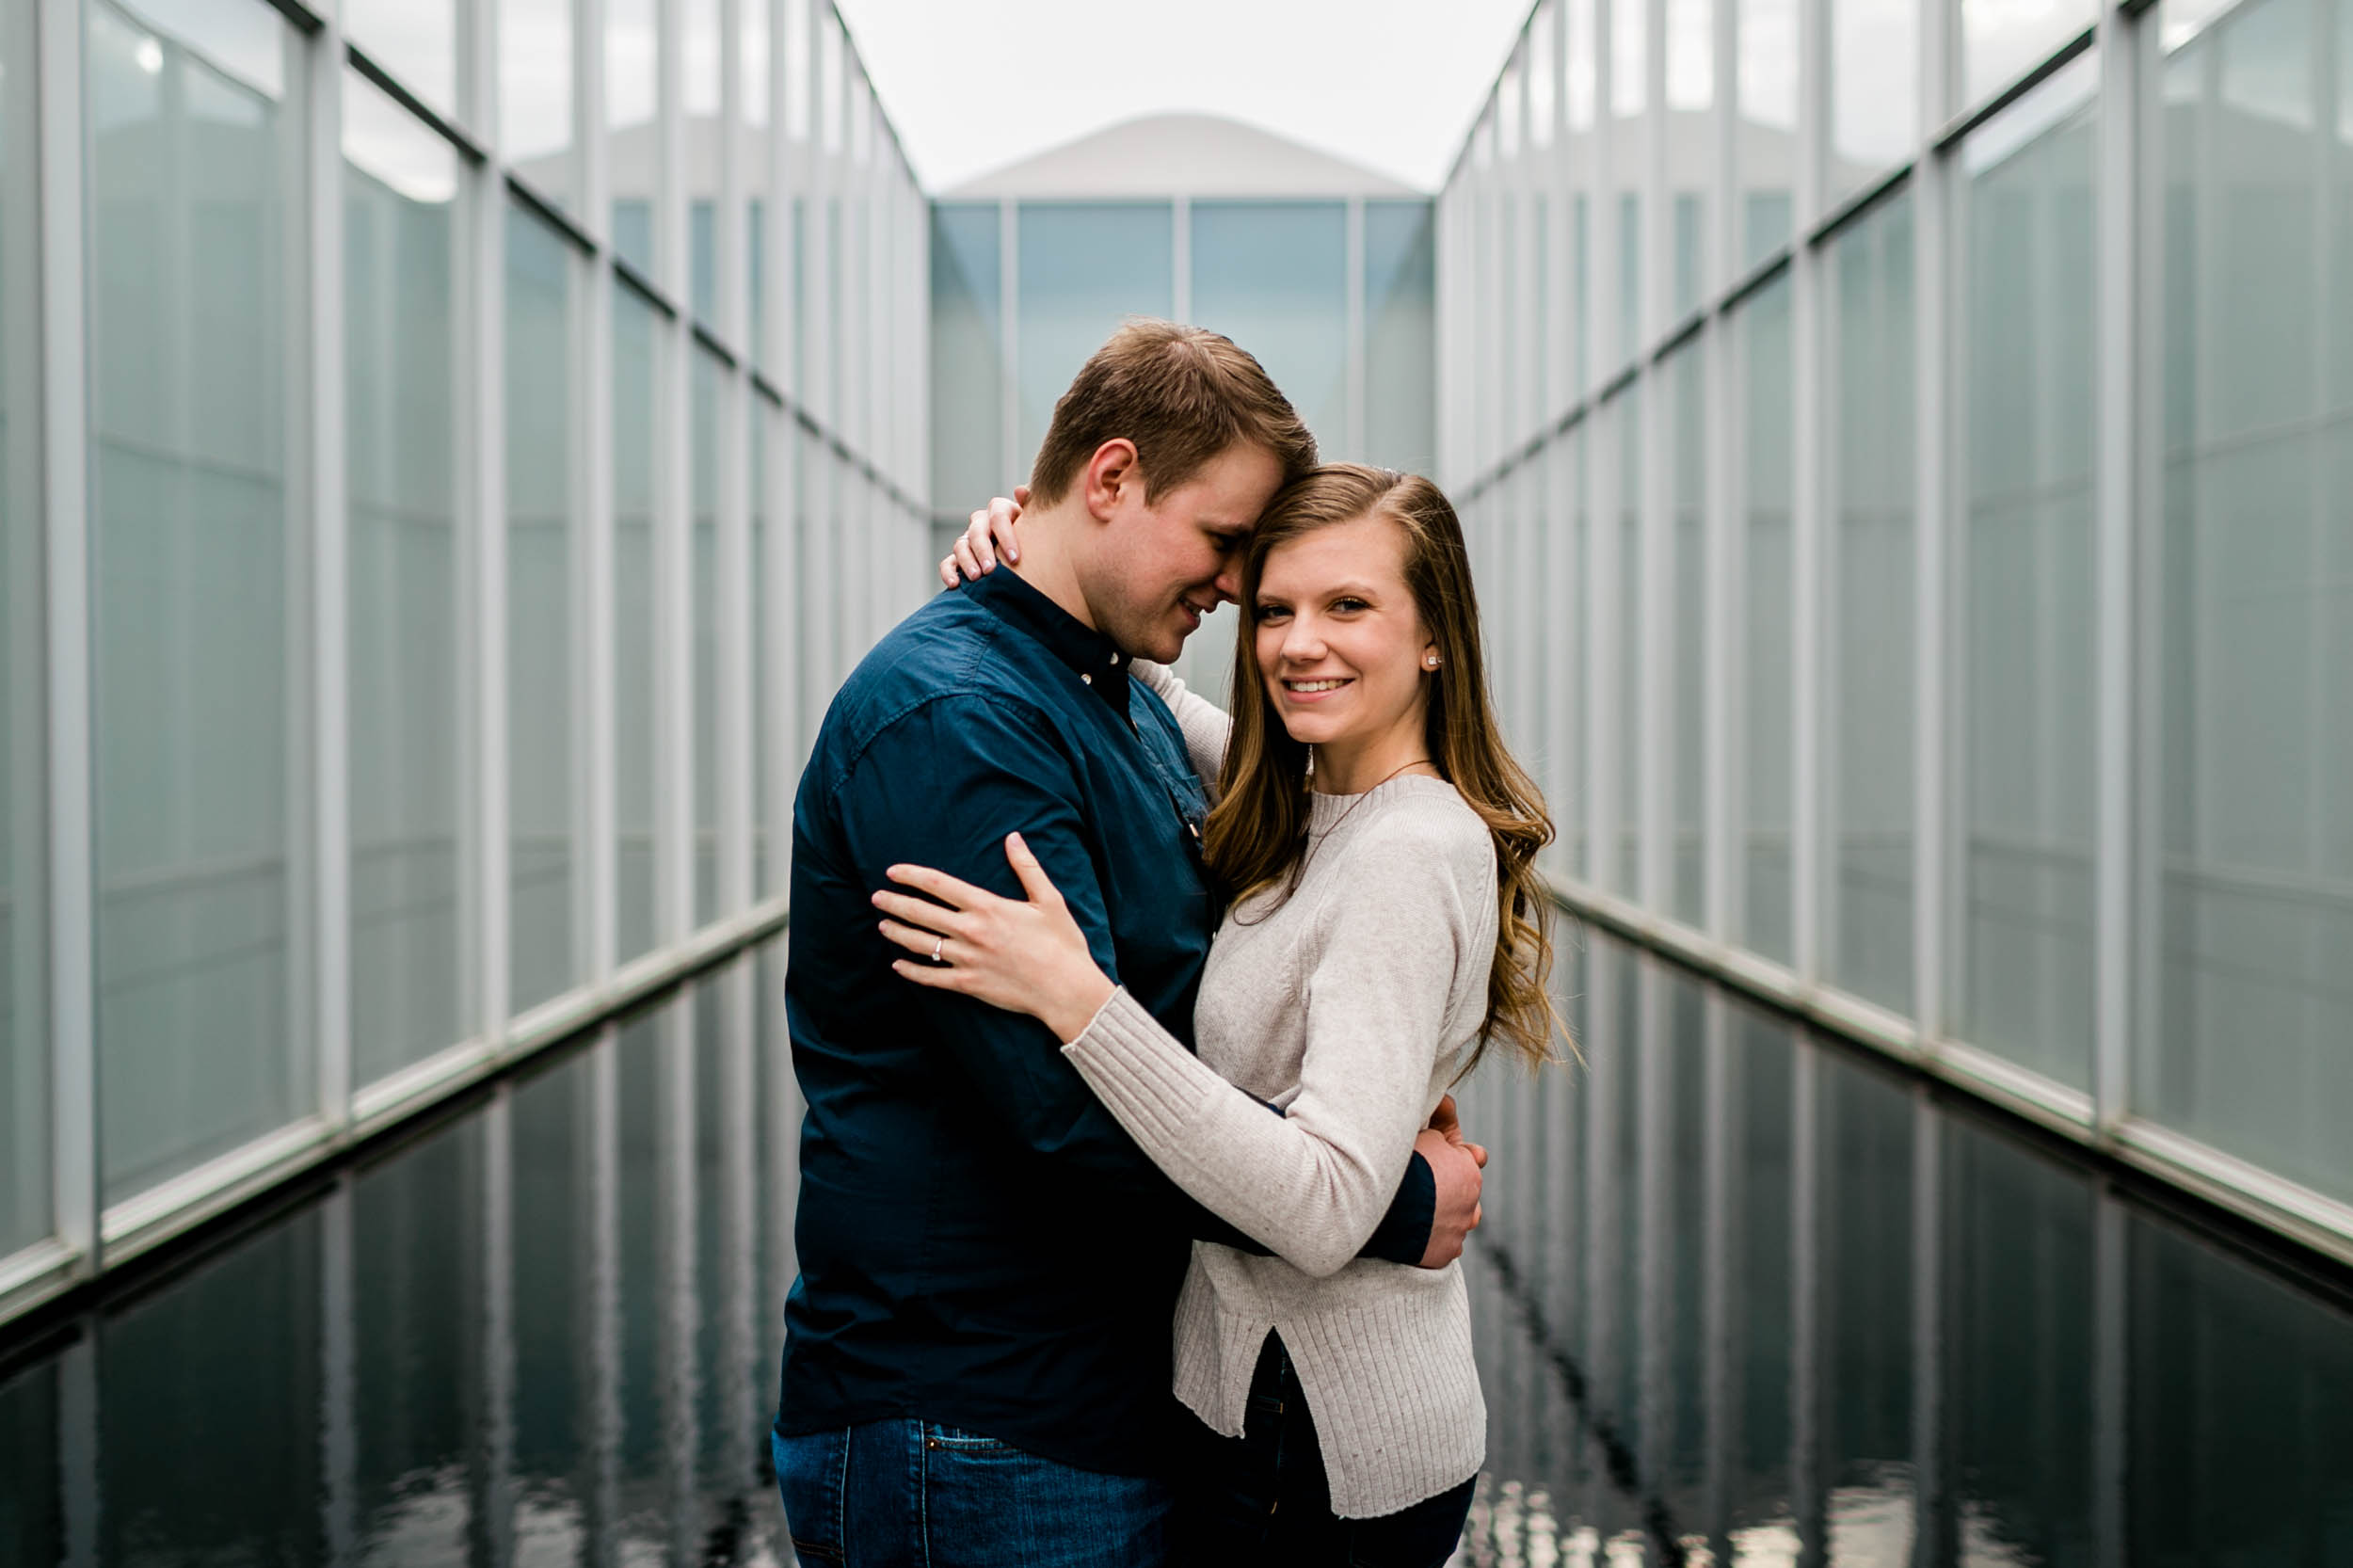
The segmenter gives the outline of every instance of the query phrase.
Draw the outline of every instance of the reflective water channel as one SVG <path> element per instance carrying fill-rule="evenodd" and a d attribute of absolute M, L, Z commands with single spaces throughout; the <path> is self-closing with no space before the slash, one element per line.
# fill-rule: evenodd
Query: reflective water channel
<path fill-rule="evenodd" d="M 1587 1062 L 1531 1082 L 1497 1064 L 1465 1094 L 1472 1131 L 1493 1146 L 1487 1224 L 1468 1261 L 1491 1421 L 1490 1462 L 1460 1561 L 1530 1564 L 2339 1564 L 2353 1561 L 2353 1321 L 2341 1275 L 2268 1256 L 2114 1185 L 2073 1155 L 1611 940 L 1589 936 L 1561 975 Z M 788 1561 L 763 1453 L 789 1253 L 794 1105 L 781 1020 L 780 952 L 750 954 L 534 1068 L 41 1335 L 0 1347 L 0 1564 L 724 1564 Z"/>

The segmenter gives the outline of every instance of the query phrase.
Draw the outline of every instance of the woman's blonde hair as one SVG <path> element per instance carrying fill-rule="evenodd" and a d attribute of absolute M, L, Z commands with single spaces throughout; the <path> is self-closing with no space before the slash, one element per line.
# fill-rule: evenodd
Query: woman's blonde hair
<path fill-rule="evenodd" d="M 1234 725 L 1205 840 L 1209 864 L 1230 902 L 1295 883 L 1307 850 L 1309 747 L 1290 737 L 1273 710 L 1257 651 L 1255 604 L 1266 562 L 1274 550 L 1318 529 L 1377 515 L 1395 523 L 1405 536 L 1404 579 L 1441 663 L 1429 673 L 1425 738 L 1431 760 L 1489 828 L 1497 854 L 1498 921 L 1480 1041 L 1465 1073 L 1499 1039 L 1535 1068 L 1553 1057 L 1553 1038 L 1566 1031 L 1549 997 L 1551 901 L 1535 870 L 1536 856 L 1554 832 L 1539 790 L 1504 745 L 1485 683 L 1477 605 L 1466 549 L 1457 513 L 1438 488 L 1426 478 L 1353 464 L 1331 464 L 1298 477 L 1276 495 L 1253 534 L 1242 570 L 1239 639 L 1230 705 Z"/>

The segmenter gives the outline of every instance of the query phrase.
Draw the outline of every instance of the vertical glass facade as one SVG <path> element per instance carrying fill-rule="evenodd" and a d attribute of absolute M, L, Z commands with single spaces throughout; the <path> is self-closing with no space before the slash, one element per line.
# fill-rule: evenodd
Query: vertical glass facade
<path fill-rule="evenodd" d="M 1347 410 L 1350 348 L 1347 213 L 1343 203 L 1198 202 L 1191 206 L 1192 320 L 1248 346 L 1308 424 L 1339 455 L 1349 444 Z"/>
<path fill-rule="evenodd" d="M 310 1110 L 313 1085 L 294 1007 L 290 921 L 303 854 L 292 795 L 299 685 L 288 664 L 303 591 L 291 568 L 290 456 L 305 433 L 286 368 L 297 329 L 287 262 L 297 226 L 300 107 L 286 62 L 299 57 L 298 36 L 260 1 L 211 9 L 191 36 L 163 35 L 101 0 L 86 8 L 90 671 L 94 801 L 96 1020 L 102 1193 L 111 1203 L 233 1149 Z"/>
<path fill-rule="evenodd" d="M 1167 317 L 1174 310 L 1173 212 L 1168 202 L 1152 203 L 1029 203 L 1019 209 L 1017 233 L 1017 325 L 1018 423 L 1016 477 L 1026 477 L 1057 400 L 1081 364 L 1128 314 Z"/>
<path fill-rule="evenodd" d="M 580 418 L 571 329 L 578 312 L 577 264 L 567 239 L 518 205 L 507 212 L 505 340 L 508 822 L 509 1002 L 520 1013 L 569 990 L 585 973 L 584 797 L 579 772 L 584 743 L 578 695 L 583 648 L 575 604 L 584 556 L 575 486 Z"/>
<path fill-rule="evenodd" d="M 2341 0 L 2169 0 L 2162 8 L 1867 0 L 1553 0 L 1533 14 L 1434 204 L 1439 472 L 1470 532 L 1514 747 L 1545 769 L 1564 898 L 1859 1035 L 2353 1257 L 2353 1167 L 2340 1126 L 2353 1096 L 2353 947 L 2352 669 L 2353 310 L 2353 7 Z M 1822 1235 L 1876 1235 L 1886 1216 L 1821 1211 Z M 1528 221 L 1545 225 L 1544 289 L 1526 289 Z M 1564 490 L 1532 499 L 1528 474 L 1548 462 Z M 1534 135 L 1534 104 L 1559 104 L 1559 135 Z M 1515 591 L 1538 562 L 1546 594 Z M 1559 298 L 1568 319 L 1528 329 Z"/>
<path fill-rule="evenodd" d="M 2353 1200 L 2353 1151 L 2341 1128 L 2353 1078 L 2353 714 L 2345 675 L 2353 662 L 2353 319 L 2345 292 L 2353 248 L 2353 7 L 2343 0 L 2251 0 L 2178 42 L 2162 67 L 2163 136 L 2156 147 L 2164 239 L 2161 326 L 2154 350 L 2162 392 L 2163 513 L 2149 520 L 2161 568 L 2145 613 L 2155 625 L 2157 857 L 2150 1028 L 2137 1035 L 2137 1110 L 2338 1198 Z"/>
<path fill-rule="evenodd" d="M 904 349 L 929 301 L 929 248 L 895 216 L 921 201 L 830 5 L 505 0 L 343 6 L 348 53 L 315 49 L 300 4 L 69 2 L 0 14 L 0 1320 L 179 1231 L 219 1201 L 431 1104 L 485 1064 L 612 1006 L 618 968 L 657 975 L 782 916 L 781 795 L 837 672 L 925 592 L 928 364 Z M 756 353 L 764 215 L 797 213 L 816 195 L 834 206 L 829 267 L 776 258 L 800 319 L 829 323 L 820 402 Z M 795 494 L 856 501 L 827 517 L 860 533 L 805 583 Z M 837 127 L 777 112 L 812 97 L 827 29 Z M 424 1310 L 442 1282 L 391 1259 L 415 1288 L 384 1310 Z M 387 1483 L 404 1468 L 396 1434 L 360 1470 Z"/>
<path fill-rule="evenodd" d="M 37 301 L 35 295 L 34 97 L 17 86 L 33 53 L 30 13 L 0 20 L 0 1133 L 9 1147 L 0 1160 L 0 1257 L 48 1234 L 52 1208 L 51 1078 L 47 1047 L 45 924 L 33 911 L 46 894 L 42 776 L 47 757 L 40 728 L 47 666 L 40 653 L 42 565 L 37 438 Z"/>
<path fill-rule="evenodd" d="M 464 870 L 459 746 L 464 726 L 455 418 L 457 320 L 455 150 L 353 71 L 344 80 L 346 440 L 348 498 L 352 1028 L 355 1071 L 363 1083 L 424 1059 L 470 1032 L 458 888 Z"/>

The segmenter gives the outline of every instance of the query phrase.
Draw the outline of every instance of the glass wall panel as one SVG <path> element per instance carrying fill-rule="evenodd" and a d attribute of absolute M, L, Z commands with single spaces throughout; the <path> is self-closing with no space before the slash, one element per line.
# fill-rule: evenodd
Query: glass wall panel
<path fill-rule="evenodd" d="M 1003 386 L 1000 208 L 996 203 L 941 204 L 931 208 L 931 472 L 934 507 L 946 515 L 961 516 L 1025 475 L 1005 472 L 1002 418 Z"/>
<path fill-rule="evenodd" d="M 457 118 L 457 53 L 462 0 L 342 0 L 341 14 L 346 38 L 428 106 L 449 120 Z"/>
<path fill-rule="evenodd" d="M 2087 99 L 2097 88 L 2097 61 L 2087 56 L 1988 124 L 1964 146 L 1957 209 L 1965 376 L 1962 536 L 1952 561 L 1960 575 L 1961 701 L 1953 757 L 1961 857 L 1953 878 L 1961 956 L 1953 1011 L 1959 1034 L 2075 1087 L 2089 1090 L 2092 1034 L 2095 609 L 2092 579 L 2095 268 L 2094 132 Z"/>
<path fill-rule="evenodd" d="M 781 891 L 787 858 L 781 840 L 772 839 L 771 827 L 783 825 L 771 809 L 771 794 L 779 771 L 792 777 L 799 772 L 787 750 L 792 740 L 776 721 L 775 696 L 791 678 L 792 638 L 788 606 L 771 603 L 769 578 L 772 552 L 790 549 L 790 519 L 774 515 L 768 488 L 771 463 L 789 460 L 790 422 L 780 408 L 762 395 L 754 396 L 749 409 L 751 651 L 752 758 L 751 794 L 753 870 L 751 881 L 756 901 Z"/>
<path fill-rule="evenodd" d="M 289 578 L 288 250 L 300 112 L 285 88 L 301 41 L 262 0 L 212 8 L 190 37 L 158 34 L 99 0 L 87 16 L 90 534 L 98 1058 L 104 1199 L 111 1203 L 296 1118 L 313 1104 L 309 1051 L 296 1049 L 289 1013 L 288 897 L 297 831 L 287 783 L 294 744 L 288 656 L 296 603 Z"/>
<path fill-rule="evenodd" d="M 536 192 L 569 209 L 576 206 L 579 177 L 574 114 L 573 54 L 575 19 L 572 0 L 500 0 L 500 116 L 503 154 Z"/>
<path fill-rule="evenodd" d="M 1018 473 L 1025 479 L 1055 404 L 1077 371 L 1128 314 L 1167 317 L 1174 309 L 1173 212 L 1167 203 L 1120 204 L 1025 204 L 1018 210 Z"/>
<path fill-rule="evenodd" d="M 1346 207 L 1341 203 L 1195 203 L 1192 207 L 1191 256 L 1193 320 L 1248 347 L 1321 441 L 1336 454 L 1345 447 L 1349 356 Z"/>
<path fill-rule="evenodd" d="M 655 936 L 655 804 L 656 785 L 654 543 L 656 478 L 654 409 L 659 407 L 656 317 L 653 309 L 631 289 L 616 287 L 613 356 L 614 627 L 617 961 L 624 963 L 652 949 Z"/>
<path fill-rule="evenodd" d="M 1408 472 L 1432 474 L 1437 466 L 1435 405 L 1436 371 L 1434 208 L 1429 201 L 1371 200 L 1365 203 L 1366 397 L 1366 461 Z"/>
<path fill-rule="evenodd" d="M 469 1016 L 461 984 L 458 547 L 456 507 L 456 266 L 453 216 L 458 172 L 454 149 L 348 67 L 344 76 L 344 238 L 349 623 L 352 1044 L 354 1081 L 365 1084 L 456 1041 Z"/>
<path fill-rule="evenodd" d="M 1734 4 L 1736 0 L 1658 0 L 1666 6 L 1666 111 L 1661 123 L 1667 145 L 1667 180 L 1672 202 L 1669 315 L 1680 319 L 1698 308 L 1704 293 L 1715 284 L 1713 258 L 1707 254 L 1708 211 L 1716 177 L 1716 143 L 1711 113 L 1716 94 L 1714 22 L 1717 4 Z"/>
<path fill-rule="evenodd" d="M 739 53 L 741 112 L 745 132 L 735 144 L 748 205 L 744 228 L 747 321 L 744 328 L 751 364 L 756 369 L 767 369 L 769 353 L 766 338 L 768 280 L 765 193 L 772 190 L 771 136 L 767 134 L 774 116 L 774 56 L 769 3 L 739 6 Z"/>
<path fill-rule="evenodd" d="M 1612 304 L 1616 335 L 1610 365 L 1612 370 L 1633 359 L 1642 344 L 1643 228 L 1642 191 L 1649 160 L 1649 136 L 1656 131 L 1650 120 L 1646 0 L 1610 0 L 1610 108 L 1614 122 L 1604 183 L 1615 201 L 1617 298 Z"/>
<path fill-rule="evenodd" d="M 2343 1111 L 2353 1096 L 2353 712 L 2345 677 L 2353 661 L 2353 322 L 2345 289 L 2353 256 L 2353 7 L 2341 0 L 2251 0 L 2195 37 L 2164 63 L 2161 357 L 2164 458 L 2161 599 L 2147 609 L 2159 635 L 2161 852 L 2152 1027 L 2137 1033 L 2137 1109 L 2338 1198 L 2353 1198 L 2353 1144 L 2344 1136 Z"/>
<path fill-rule="evenodd" d="M 1752 950 L 1785 964 L 1793 962 L 1794 606 L 1792 464 L 1795 456 L 1791 286 L 1785 274 L 1749 297 L 1735 317 L 1743 510 L 1739 526 L 1737 679 L 1734 696 L 1737 781 L 1733 792 L 1740 896 L 1733 902 L 1734 938 Z"/>
<path fill-rule="evenodd" d="M 1833 34 L 1831 160 L 1827 190 L 1833 203 L 1915 151 L 1920 132 L 1918 50 L 1919 7 L 1915 0 L 1829 0 Z"/>
<path fill-rule="evenodd" d="M 717 497 L 719 486 L 720 422 L 729 402 L 727 367 L 698 343 L 694 346 L 690 373 L 691 490 L 690 628 L 692 696 L 693 923 L 699 928 L 719 915 L 719 697 Z"/>
<path fill-rule="evenodd" d="M 616 254 L 649 278 L 654 272 L 653 213 L 660 173 L 659 141 L 658 0 L 605 0 L 605 127 L 610 164 L 612 244 Z"/>
<path fill-rule="evenodd" d="M 1737 0 L 1738 95 L 1735 157 L 1741 207 L 1737 216 L 1740 253 L 1745 265 L 1754 265 L 1792 238 L 1799 101 L 1798 0 Z"/>
<path fill-rule="evenodd" d="M 1616 514 L 1599 524 L 1616 531 L 1617 568 L 1614 581 L 1602 585 L 1616 600 L 1615 656 L 1617 664 L 1610 755 L 1596 760 L 1596 766 L 1613 768 L 1617 776 L 1615 822 L 1609 826 L 1611 837 L 1596 847 L 1604 886 L 1630 898 L 1639 892 L 1641 754 L 1644 719 L 1641 697 L 1644 634 L 1641 609 L 1641 393 L 1639 386 L 1604 406 L 1603 440 L 1615 465 L 1612 488 Z"/>
<path fill-rule="evenodd" d="M 23 88 L 30 76 L 32 14 L 24 10 L 0 19 L 0 1133 L 8 1149 L 0 1159 L 0 1256 L 40 1239 L 52 1231 L 50 1098 L 45 1006 L 45 880 L 44 747 L 39 731 L 46 671 L 38 642 L 43 625 L 42 519 L 37 474 L 40 433 L 35 387 L 39 301 L 31 264 L 38 239 L 32 158 L 35 98 Z M 0 1551 L 10 1538 L 0 1530 Z"/>
<path fill-rule="evenodd" d="M 575 374 L 571 340 L 576 262 L 568 241 L 518 204 L 507 209 L 505 320 L 506 619 L 510 1008 L 519 1013 L 562 993 L 586 978 L 582 923 L 583 816 L 577 785 L 581 737 L 575 715 L 576 679 L 584 658 L 576 627 L 574 587 L 580 562 L 574 493 Z"/>
<path fill-rule="evenodd" d="M 1824 540 L 1828 658 L 1823 711 L 1827 882 L 1824 894 L 1826 973 L 1835 984 L 1902 1014 L 1913 1008 L 1913 945 L 1915 600 L 1914 584 L 1913 216 L 1908 189 L 1852 224 L 1833 244 L 1825 364 L 1829 373 L 1827 479 L 1833 500 Z"/>
<path fill-rule="evenodd" d="M 2021 6 L 2013 0 L 1961 0 L 1962 40 L 1961 85 L 1964 106 L 1991 96 L 2038 64 L 2067 40 L 2093 24 L 2097 9 L 2096 0 L 2040 0 L 2033 6 Z"/>
<path fill-rule="evenodd" d="M 1693 342 L 1658 369 L 1669 403 L 1670 576 L 1671 623 L 1654 643 L 1671 661 L 1666 690 L 1673 708 L 1668 766 L 1669 913 L 1696 928 L 1705 920 L 1704 807 L 1705 766 L 1706 525 L 1704 363 L 1702 345 Z"/>
<path fill-rule="evenodd" d="M 1556 852 L 1569 874 L 1585 879 L 1593 875 L 1587 854 L 1585 807 L 1590 788 L 1586 722 L 1587 617 L 1580 607 L 1587 601 L 1589 516 L 1586 456 L 1591 421 L 1580 421 L 1557 440 L 1550 456 L 1557 504 L 1556 536 L 1548 576 L 1546 670 L 1553 714 L 1546 794 L 1557 830 Z"/>

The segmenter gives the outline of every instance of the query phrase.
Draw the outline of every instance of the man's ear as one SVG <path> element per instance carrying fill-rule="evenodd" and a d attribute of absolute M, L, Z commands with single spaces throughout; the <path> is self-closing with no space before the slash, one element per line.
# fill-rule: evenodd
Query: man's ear
<path fill-rule="evenodd" d="M 1124 438 L 1115 438 L 1101 444 L 1090 459 L 1083 476 L 1085 500 L 1090 515 L 1099 521 L 1108 521 L 1116 510 L 1124 489 L 1142 483 L 1134 443 Z"/>

